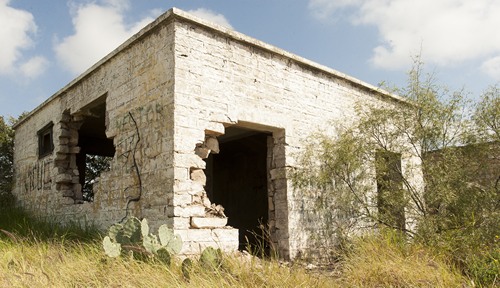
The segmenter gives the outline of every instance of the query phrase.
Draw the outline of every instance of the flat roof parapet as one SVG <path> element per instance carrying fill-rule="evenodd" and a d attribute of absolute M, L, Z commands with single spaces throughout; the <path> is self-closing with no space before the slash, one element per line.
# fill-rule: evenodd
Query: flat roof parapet
<path fill-rule="evenodd" d="M 87 77 L 99 67 L 128 47 L 151 32 L 162 24 L 172 19 L 186 21 L 230 38 L 234 40 L 292 60 L 298 65 L 302 66 L 314 71 L 325 73 L 339 79 L 345 80 L 349 83 L 359 88 L 373 92 L 381 96 L 390 98 L 395 101 L 411 105 L 410 101 L 400 96 L 394 94 L 333 69 L 279 48 L 236 31 L 200 18 L 182 10 L 174 7 L 164 13 L 143 28 L 107 55 L 93 65 L 62 88 L 34 109 L 12 127 L 15 129 L 53 100 L 64 95 L 67 90 Z"/>

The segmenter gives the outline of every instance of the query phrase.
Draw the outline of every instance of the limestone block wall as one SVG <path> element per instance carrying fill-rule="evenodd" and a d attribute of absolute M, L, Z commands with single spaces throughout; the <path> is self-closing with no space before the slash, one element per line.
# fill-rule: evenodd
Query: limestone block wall
<path fill-rule="evenodd" d="M 305 141 L 316 131 L 332 133 L 331 121 L 342 122 L 347 125 L 357 119 L 355 107 L 361 105 L 389 105 L 398 109 L 402 102 L 366 84 L 342 74 L 233 31 L 207 23 L 175 8 L 163 15 L 49 99 L 16 126 L 15 177 L 16 181 L 14 191 L 20 204 L 38 215 L 53 218 L 63 222 L 91 222 L 104 229 L 128 215 L 147 218 L 153 229 L 166 222 L 184 241 L 182 254 L 196 254 L 209 245 L 229 252 L 239 247 L 238 229 L 229 226 L 221 208 L 207 196 L 207 157 L 219 152 L 219 140 L 228 135 L 228 129 L 236 127 L 264 133 L 268 213 L 269 244 L 284 258 L 295 258 L 304 254 L 321 254 L 321 248 L 312 244 L 310 231 L 322 232 L 321 217 L 304 217 L 314 214 L 314 199 L 294 189 L 289 178 L 289 170 L 295 166 L 296 155 L 301 152 Z M 102 173 L 97 185 L 93 202 L 83 202 L 75 157 L 80 153 L 79 130 L 91 114 L 95 103 L 105 104 L 105 134 L 113 143 L 115 151 L 110 170 Z M 39 159 L 37 131 L 49 123 L 53 123 L 54 152 Z"/>
<path fill-rule="evenodd" d="M 343 122 L 347 125 L 357 117 L 355 110 L 356 105 L 373 104 L 399 106 L 401 102 L 376 91 L 374 87 L 368 88 L 356 80 L 235 32 L 222 28 L 195 24 L 189 21 L 177 21 L 176 25 L 175 44 L 175 128 L 174 159 L 176 184 L 180 186 L 190 185 L 191 181 L 185 166 L 204 168 L 194 152 L 195 148 L 209 135 L 217 136 L 224 133 L 224 128 L 234 125 L 272 133 L 272 140 L 269 145 L 268 181 L 269 207 L 269 224 L 273 244 L 282 258 L 294 258 L 303 254 L 321 254 L 320 247 L 311 247 L 308 231 L 322 229 L 318 219 L 304 217 L 312 207 L 313 199 L 308 199 L 298 191 L 294 191 L 291 183 L 287 176 L 287 169 L 294 166 L 295 155 L 300 152 L 304 142 L 314 131 L 332 132 L 331 121 Z M 178 218 L 180 224 L 176 228 L 189 230 L 187 216 L 197 216 L 198 210 L 192 210 Z M 187 158 L 194 166 L 183 164 Z M 190 205 L 188 197 L 183 205 Z M 195 188 L 201 191 L 201 186 Z"/>
<path fill-rule="evenodd" d="M 60 112 L 60 101 L 53 101 L 45 107 L 44 113 L 39 113 L 36 118 L 36 121 L 30 119 L 23 125 L 16 128 L 14 161 L 15 165 L 15 185 L 13 193 L 15 194 L 19 202 L 24 206 L 29 206 L 31 211 L 36 211 L 45 210 L 49 207 L 62 205 L 67 200 L 61 195 L 56 198 L 52 197 L 50 192 L 55 185 L 55 177 L 58 173 L 54 168 L 54 155 L 50 155 L 42 159 L 38 159 L 38 139 L 37 132 L 49 123 L 58 121 L 52 116 Z M 58 138 L 58 135 L 53 136 Z"/>
<path fill-rule="evenodd" d="M 153 229 L 166 222 L 172 224 L 168 219 L 169 208 L 173 202 L 173 94 L 174 90 L 173 27 L 165 23 L 145 29 L 56 94 L 35 110 L 21 123 L 16 126 L 15 172 L 16 176 L 14 192 L 20 204 L 36 214 L 65 222 L 82 222 L 93 223 L 102 228 L 119 221 L 127 214 L 149 219 Z M 78 129 L 88 114 L 87 107 L 97 99 L 105 99 L 106 113 L 106 136 L 112 140 L 116 150 L 110 170 L 101 174 L 100 180 L 94 190 L 94 202 L 82 202 L 81 192 L 75 160 L 80 150 L 78 146 Z M 54 151 L 49 155 L 39 159 L 37 131 L 49 122 L 53 123 L 53 135 Z"/>

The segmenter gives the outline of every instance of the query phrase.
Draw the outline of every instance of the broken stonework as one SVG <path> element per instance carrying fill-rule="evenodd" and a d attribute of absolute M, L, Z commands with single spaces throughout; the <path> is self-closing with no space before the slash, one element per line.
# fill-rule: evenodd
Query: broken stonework
<path fill-rule="evenodd" d="M 200 158 L 204 159 L 208 158 L 208 157 L 210 153 L 214 154 L 218 154 L 219 152 L 219 145 L 218 141 L 215 137 L 211 136 L 206 136 L 204 142 L 196 146 L 195 150 L 195 154 L 199 156 Z"/>
<path fill-rule="evenodd" d="M 224 227 L 227 223 L 228 218 L 212 217 L 192 217 L 191 220 L 191 226 L 194 228 L 213 228 Z"/>
<path fill-rule="evenodd" d="M 218 140 L 214 137 L 207 137 L 205 141 L 205 147 L 207 147 L 210 151 L 211 153 L 218 154 L 219 152 L 219 145 Z"/>
<path fill-rule="evenodd" d="M 203 185 L 207 184 L 206 183 L 206 178 L 205 174 L 202 169 L 192 169 L 190 174 L 191 180 L 192 180 Z"/>

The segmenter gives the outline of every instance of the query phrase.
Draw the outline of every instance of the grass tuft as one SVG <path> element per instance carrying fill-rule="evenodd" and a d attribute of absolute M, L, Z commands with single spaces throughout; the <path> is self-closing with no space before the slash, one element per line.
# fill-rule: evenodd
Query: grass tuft
<path fill-rule="evenodd" d="M 462 276 L 459 270 L 449 265 L 450 261 L 443 256 L 432 254 L 423 246 L 416 244 L 410 244 L 400 235 L 394 232 L 383 232 L 382 234 L 365 236 L 355 240 L 351 250 L 348 254 L 345 261 L 341 278 L 341 282 L 350 287 L 466 287 L 467 279 Z"/>

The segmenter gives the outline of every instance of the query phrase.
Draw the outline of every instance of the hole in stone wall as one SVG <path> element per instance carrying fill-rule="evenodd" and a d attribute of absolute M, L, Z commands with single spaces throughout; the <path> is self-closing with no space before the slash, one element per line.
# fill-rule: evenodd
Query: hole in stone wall
<path fill-rule="evenodd" d="M 227 127 L 224 136 L 218 137 L 220 153 L 212 154 L 206 159 L 207 163 L 206 173 L 207 179 L 206 190 L 208 196 L 212 203 L 221 204 L 225 209 L 225 213 L 228 218 L 228 225 L 239 229 L 239 249 L 249 249 L 253 252 L 269 252 L 269 240 L 265 232 L 268 222 L 268 206 L 267 171 L 267 139 L 272 134 L 235 127 Z"/>
<path fill-rule="evenodd" d="M 106 129 L 106 112 L 105 97 L 101 97 L 89 105 L 90 108 L 86 108 L 82 125 L 78 131 L 78 144 L 80 151 L 76 156 L 76 160 L 78 168 L 83 201 L 92 202 L 94 197 L 94 187 L 101 173 L 110 169 L 110 160 L 114 157 L 115 152 L 115 148 L 113 144 L 113 140 L 107 138 L 105 133 Z"/>

